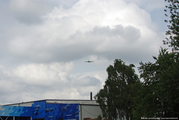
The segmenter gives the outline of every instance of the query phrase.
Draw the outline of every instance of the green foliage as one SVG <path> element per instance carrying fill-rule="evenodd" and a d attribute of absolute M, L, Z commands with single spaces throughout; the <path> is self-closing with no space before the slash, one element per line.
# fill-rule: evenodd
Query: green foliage
<path fill-rule="evenodd" d="M 141 81 L 140 81 L 135 73 L 134 68 L 133 70 L 134 65 L 125 65 L 124 61 L 118 60 L 114 60 L 114 66 L 111 65 L 107 68 L 108 76 L 103 89 L 100 90 L 95 97 L 101 108 L 103 113 L 103 117 L 108 118 L 111 120 L 121 119 L 125 117 L 128 120 L 138 120 L 142 117 L 179 117 L 179 53 L 175 50 L 179 50 L 179 0 L 164 0 L 168 3 L 165 10 L 166 14 L 165 13 L 166 17 L 170 17 L 169 20 L 165 20 L 168 24 L 168 29 L 166 32 L 167 37 L 163 42 L 173 49 L 171 53 L 166 50 L 168 49 L 161 49 L 157 57 L 153 57 L 155 61 L 154 63 L 149 62 L 145 63 L 141 62 L 139 69 Z"/>
<path fill-rule="evenodd" d="M 170 53 L 165 49 L 161 49 L 158 56 L 159 57 L 153 57 L 155 61 L 155 63 L 147 62 L 149 63 L 140 63 L 139 72 L 140 72 L 140 76 L 143 81 L 141 89 L 142 92 L 139 94 L 139 98 L 143 98 L 141 102 L 142 103 L 138 105 L 138 107 L 143 106 L 141 114 L 145 117 L 179 117 L 179 55 L 176 51 L 172 51 L 174 52 Z M 164 44 L 168 44 L 173 50 L 179 50 L 179 0 L 164 0 L 168 3 L 165 10 L 164 10 L 166 13 L 166 17 L 170 17 L 169 20 L 165 20 L 168 24 L 168 29 L 166 32 L 166 36 L 167 34 L 166 40 L 163 40 Z M 132 112 L 136 113 L 140 113 L 140 109 L 136 109 L 137 110 Z"/>
<path fill-rule="evenodd" d="M 121 119 L 125 116 L 127 120 L 130 118 L 132 120 L 133 116 L 132 117 L 132 112 L 133 98 L 135 94 L 135 92 L 133 89 L 134 86 L 135 88 L 135 84 L 138 80 L 139 81 L 138 77 L 135 73 L 135 70 L 133 69 L 134 65 L 132 64 L 131 63 L 128 67 L 123 61 L 115 59 L 117 60 L 114 61 L 114 66 L 110 65 L 107 69 L 108 77 L 105 83 L 104 88 L 99 91 L 95 97 L 95 98 L 100 105 L 101 108 L 103 113 L 103 117 L 108 118 L 111 120 Z"/>
<path fill-rule="evenodd" d="M 168 16 L 170 17 L 169 20 L 165 20 L 166 23 L 168 23 L 168 30 L 166 31 L 166 35 L 169 36 L 165 38 L 167 39 L 163 41 L 165 45 L 166 44 L 169 44 L 169 47 L 171 47 L 175 50 L 179 50 L 179 0 L 164 0 L 169 3 L 168 4 L 167 6 L 166 4 L 166 9 L 164 11 L 167 13 L 165 14 L 168 18 Z"/>
<path fill-rule="evenodd" d="M 141 74 L 140 76 L 143 80 L 143 94 L 145 94 L 143 101 L 143 115 L 149 117 L 159 116 L 160 117 L 168 117 L 166 116 L 173 117 L 178 117 L 179 115 L 179 65 L 179 58 L 178 54 L 174 53 L 170 53 L 165 49 L 161 49 L 161 50 L 155 63 L 151 63 L 151 62 L 143 64 L 141 61 L 139 69 Z"/>
<path fill-rule="evenodd" d="M 141 118 L 142 115 L 143 117 L 143 102 L 142 104 L 143 100 L 143 91 L 142 93 L 143 89 L 142 91 L 143 88 L 142 83 L 139 81 L 137 81 L 133 86 L 133 91 L 135 91 L 134 95 L 132 99 L 133 99 L 132 111 L 133 117 L 134 120 L 140 120 Z"/>
<path fill-rule="evenodd" d="M 169 20 L 165 20 L 168 24 L 168 29 L 166 32 L 166 36 L 167 34 L 166 40 L 163 40 L 164 44 L 168 44 L 174 51 L 171 53 L 166 50 L 168 49 L 161 49 L 159 53 L 158 57 L 153 57 L 155 61 L 154 63 L 149 62 L 147 63 L 140 63 L 139 71 L 140 73 L 140 78 L 143 80 L 142 85 L 139 90 L 138 97 L 135 97 L 134 100 L 135 105 L 133 110 L 134 118 L 139 118 L 140 114 L 143 117 L 179 117 L 179 53 L 175 50 L 179 50 L 179 0 L 164 0 L 168 3 L 165 10 L 164 10 L 166 13 L 166 17 L 170 17 Z"/>

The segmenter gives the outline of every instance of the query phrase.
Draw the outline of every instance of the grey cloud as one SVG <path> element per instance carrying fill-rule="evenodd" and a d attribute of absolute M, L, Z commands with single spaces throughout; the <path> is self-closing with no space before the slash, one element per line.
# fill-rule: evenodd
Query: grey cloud
<path fill-rule="evenodd" d="M 67 9 L 74 5 L 78 0 L 50 0 L 52 1 L 45 0 L 41 1 L 31 0 L 27 0 L 23 1 L 19 0 L 10 0 L 9 6 L 14 17 L 17 20 L 21 23 L 28 24 L 28 25 L 35 24 L 39 24 L 43 22 L 43 21 L 42 17 L 53 10 L 55 6 L 56 7 L 62 6 Z"/>
<path fill-rule="evenodd" d="M 14 61 L 19 62 L 28 62 L 43 63 L 60 62 L 65 62 L 77 60 L 84 57 L 89 55 L 93 50 L 90 47 L 92 46 L 88 46 L 84 44 L 76 43 L 77 44 L 69 45 L 65 45 L 62 47 L 55 46 L 51 46 L 48 48 L 30 48 L 25 52 L 20 53 L 12 52 L 11 53 L 12 56 L 10 57 L 13 57 Z M 58 43 L 56 44 L 61 44 L 59 43 Z"/>
<path fill-rule="evenodd" d="M 11 76 L 5 75 L 1 73 L 0 72 L 1 77 L 0 82 L 0 104 L 21 102 L 21 101 L 25 100 L 26 101 L 30 101 L 31 99 L 25 97 L 28 96 L 35 99 L 33 99 L 31 100 L 42 99 L 44 98 L 43 94 L 48 91 L 52 91 L 52 92 L 56 90 L 63 91 L 63 90 L 68 84 L 61 83 L 57 82 L 54 82 L 53 85 L 48 85 L 46 86 L 38 84 L 38 85 L 34 83 L 35 84 L 29 84 L 26 82 L 24 82 L 25 80 L 21 78 L 15 76 Z M 3 80 L 2 78 L 3 75 Z"/>
<path fill-rule="evenodd" d="M 128 45 L 126 44 L 131 44 L 138 41 L 138 40 L 140 36 L 140 31 L 132 26 L 124 27 L 120 25 L 112 29 L 108 27 L 96 27 L 92 30 L 94 31 L 84 33 L 78 32 L 70 37 L 69 39 L 61 39 L 54 44 L 50 45 L 45 46 L 47 47 L 39 46 L 36 49 L 35 44 L 39 44 L 38 41 L 33 43 L 32 44 L 26 51 L 18 52 L 16 52 L 15 48 L 11 53 L 14 57 L 14 58 L 21 61 L 42 62 L 47 62 L 66 61 L 70 61 L 80 59 L 86 57 L 84 56 L 93 55 L 99 55 L 100 53 L 101 52 L 94 50 L 101 45 L 101 42 L 109 41 L 109 43 L 108 47 L 112 47 L 110 48 L 115 50 L 111 52 L 113 52 L 117 49 L 115 47 L 111 46 L 110 41 L 112 42 L 112 44 L 120 44 L 121 39 L 125 40 L 125 44 L 121 42 L 121 44 Z M 113 42 L 115 42 L 110 40 L 115 39 L 116 42 L 117 40 L 117 43 L 113 43 Z M 68 44 L 68 40 L 72 42 L 72 44 Z M 107 50 L 106 49 L 104 53 L 108 54 Z M 117 48 L 118 51 L 121 48 Z M 62 43 L 63 46 L 61 46 L 61 41 Z M 63 43 L 66 42 L 66 44 Z"/>
<path fill-rule="evenodd" d="M 140 30 L 132 26 L 123 27 L 122 25 L 118 25 L 116 26 L 112 29 L 109 27 L 95 27 L 92 32 L 91 35 L 97 35 L 109 37 L 109 36 L 112 37 L 118 36 L 123 38 L 124 39 L 126 40 L 124 41 L 128 41 L 132 42 L 132 40 L 137 40 L 139 39 L 141 35 L 140 34 Z"/>
<path fill-rule="evenodd" d="M 25 1 L 19 0 L 11 0 L 9 4 L 9 7 L 11 11 L 13 14 L 14 18 L 20 22 L 20 23 L 29 24 L 38 24 L 43 22 L 42 17 L 47 13 L 51 11 L 51 10 L 45 1 L 26 0 Z"/>
<path fill-rule="evenodd" d="M 77 1 L 80 1 L 78 0 L 51 0 L 49 3 L 49 0 L 46 0 L 48 3 L 54 6 L 58 7 L 59 5 L 62 6 L 67 9 L 71 8 Z"/>
<path fill-rule="evenodd" d="M 7 74 L 5 74 L 2 70 L 1 68 L 0 70 L 0 103 L 8 103 L 13 100 L 12 99 L 12 98 L 15 99 L 11 96 L 15 95 L 13 96 L 17 95 L 17 97 L 19 93 L 20 93 L 22 92 L 18 90 L 20 90 L 19 88 L 21 87 L 23 89 L 19 83 L 18 85 L 15 81 L 16 79 Z"/>
<path fill-rule="evenodd" d="M 144 62 L 151 61 L 153 60 L 152 56 L 157 54 L 155 53 L 157 52 L 155 52 L 151 50 L 149 49 L 151 48 L 130 48 L 126 47 L 126 49 L 120 49 L 117 51 L 108 51 L 99 53 L 98 55 L 104 57 L 104 58 L 108 58 L 110 60 L 119 59 L 123 59 L 121 60 L 126 61 L 130 63 L 137 64 L 142 61 Z"/>
<path fill-rule="evenodd" d="M 79 79 L 75 80 L 72 81 L 74 86 L 80 87 L 81 86 L 85 87 L 86 86 L 100 86 L 101 82 L 100 84 L 100 80 L 94 77 L 88 76 L 86 76 Z"/>
<path fill-rule="evenodd" d="M 165 1 L 161 0 L 156 0 L 158 1 L 154 0 L 147 1 L 141 0 L 125 0 L 126 2 L 135 3 L 136 4 L 143 9 L 147 10 L 148 11 L 153 11 L 157 9 L 162 9 L 160 8 L 164 9 L 165 5 Z"/>
<path fill-rule="evenodd" d="M 39 15 L 30 14 L 24 13 L 19 13 L 21 14 L 16 14 L 15 17 L 20 23 L 31 24 L 39 24 L 43 22 L 43 21 L 39 16 Z"/>
<path fill-rule="evenodd" d="M 123 48 L 121 49 L 120 47 L 116 48 L 118 46 L 112 46 L 112 44 L 118 45 L 116 44 L 128 46 L 128 44 L 132 44 L 137 42 L 140 37 L 140 31 L 134 27 L 130 26 L 126 27 L 124 27 L 120 25 L 112 29 L 108 27 L 96 27 L 92 30 L 94 31 L 84 33 L 78 32 L 73 35 L 71 35 L 69 39 L 60 39 L 54 44 L 45 46 L 45 47 L 40 45 L 40 44 L 37 39 L 37 42 L 31 43 L 31 45 L 26 51 L 16 52 L 16 49 L 12 49 L 14 50 L 10 52 L 14 59 L 21 61 L 38 62 L 36 63 L 44 62 L 49 63 L 47 62 L 67 61 L 71 61 L 80 59 L 85 57 L 89 55 L 100 55 L 106 54 L 105 57 L 109 57 L 109 60 L 111 55 L 113 55 L 118 52 L 118 54 L 125 52 L 123 51 L 118 51 L 126 48 L 121 47 Z M 96 50 L 97 46 L 98 47 L 106 41 L 110 42 L 109 43 L 106 47 L 111 47 L 109 48 L 113 50 L 110 50 L 107 49 L 102 52 Z M 35 48 L 35 44 L 39 44 L 39 46 Z M 68 41 L 73 42 L 70 44 L 68 44 Z M 126 49 L 131 49 L 133 52 L 132 48 L 128 48 Z M 44 43 L 46 42 L 45 40 Z"/>
<path fill-rule="evenodd" d="M 33 83 L 35 84 L 30 84 L 23 79 L 19 77 L 15 76 L 11 76 L 7 75 L 0 71 L 1 78 L 0 81 L 1 84 L 0 85 L 1 90 L 0 91 L 0 104 L 11 103 L 15 103 L 23 101 L 28 101 L 40 99 L 46 99 L 50 97 L 51 96 L 46 96 L 51 93 L 55 94 L 55 91 L 57 91 L 66 96 L 60 96 L 60 99 L 62 99 L 70 95 L 70 93 L 68 92 L 74 92 L 79 93 L 79 97 L 84 97 L 89 96 L 89 92 L 92 91 L 94 94 L 96 90 L 100 89 L 100 82 L 97 78 L 88 76 L 84 77 L 80 79 L 76 79 L 76 77 L 68 77 L 68 81 L 65 82 L 55 81 L 50 85 L 44 86 L 44 85 Z M 68 91 L 69 90 L 66 90 L 71 88 L 78 91 Z M 57 95 L 54 96 L 59 97 L 58 93 L 56 93 Z M 51 79 L 48 80 L 51 81 Z"/>
<path fill-rule="evenodd" d="M 95 94 L 96 94 L 96 90 L 99 90 L 101 86 L 101 83 L 99 79 L 95 77 L 91 76 L 83 76 L 85 77 L 75 79 L 71 81 L 72 86 L 76 88 L 81 96 L 89 96 L 89 93 L 92 92 Z"/>
<path fill-rule="evenodd" d="M 113 5 L 103 9 L 107 11 L 99 11 L 99 13 L 94 10 L 91 13 L 96 13 L 95 17 L 91 15 L 87 17 L 79 14 L 79 11 L 83 10 L 82 8 L 78 9 L 82 3 L 78 4 L 78 8 L 73 9 L 73 5 L 78 0 L 45 0 L 41 1 L 31 0 L 23 0 L 25 3 L 23 8 L 18 2 L 21 0 L 6 0 L 8 1 L 0 1 L 0 17 L 1 15 L 0 24 L 0 63 L 0 103 L 10 103 L 38 99 L 42 99 L 46 97 L 63 98 L 67 97 L 72 98 L 70 93 L 75 93 L 76 98 L 88 98 L 90 90 L 95 94 L 100 88 L 102 84 L 100 81 L 104 82 L 106 74 L 98 74 L 98 72 L 103 73 L 109 64 L 115 59 L 121 59 L 130 63 L 137 64 L 141 61 L 148 61 L 152 59 L 152 56 L 158 53 L 159 42 L 158 41 L 161 36 L 152 29 L 148 27 L 154 23 L 150 22 L 145 22 L 151 17 L 143 18 L 148 13 L 143 10 L 139 9 L 136 12 L 133 7 L 135 14 L 129 17 L 137 17 L 139 21 L 141 18 L 142 24 L 129 21 L 125 21 L 128 17 L 123 17 L 124 19 L 125 26 L 115 18 L 119 16 L 112 16 L 117 12 L 124 10 L 123 8 L 117 10 L 118 4 L 112 11 L 108 13 L 109 8 L 113 9 Z M 75 65 L 72 71 L 57 70 L 55 75 L 52 77 L 45 76 L 48 72 L 49 69 L 53 71 L 49 66 L 45 68 L 46 72 L 40 71 L 37 69 L 40 64 L 50 64 L 54 62 L 63 63 L 70 62 L 68 61 L 73 61 Z M 21 65 L 26 66 L 18 73 L 24 75 L 13 75 L 11 70 Z M 29 71 L 28 64 L 37 64 L 36 71 Z M 83 61 L 90 59 L 95 59 L 94 64 L 87 64 Z M 54 76 L 61 71 L 63 75 L 59 77 Z M 94 76 L 86 76 L 87 72 L 95 74 Z M 26 70 L 30 78 L 22 73 Z M 45 80 L 44 79 L 51 84 L 41 84 Z M 108 20 L 108 16 L 110 21 L 114 20 L 114 24 L 111 24 Z M 138 12 L 144 13 L 143 15 L 139 16 Z M 65 82 L 60 81 L 65 76 Z M 98 4 L 96 8 L 103 7 Z M 65 12 L 62 14 L 59 18 L 58 14 Z M 95 0 L 88 2 L 96 3 Z M 53 10 L 52 14 L 46 15 Z M 47 15 L 43 20 L 40 18 Z M 9 1 L 14 4 L 9 5 Z M 76 73 L 81 75 L 76 77 Z M 109 24 L 110 27 L 104 26 Z M 90 6 L 89 12 L 92 10 Z M 6 74 L 3 70 L 7 70 Z M 54 93 L 54 97 L 50 95 Z M 60 9 L 54 7 L 60 7 Z"/>

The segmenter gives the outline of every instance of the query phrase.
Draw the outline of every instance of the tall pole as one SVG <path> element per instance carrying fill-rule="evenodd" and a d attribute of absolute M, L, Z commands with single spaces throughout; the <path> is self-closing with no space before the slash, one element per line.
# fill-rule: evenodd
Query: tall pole
<path fill-rule="evenodd" d="M 92 92 L 90 92 L 90 100 L 92 100 Z"/>

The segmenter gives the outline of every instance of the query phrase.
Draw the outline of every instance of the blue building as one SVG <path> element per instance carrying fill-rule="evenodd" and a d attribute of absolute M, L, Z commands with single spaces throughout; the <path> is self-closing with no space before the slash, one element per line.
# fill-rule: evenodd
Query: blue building
<path fill-rule="evenodd" d="M 49 99 L 45 99 L 47 100 L 42 100 L 26 102 L 12 104 L 4 105 L 0 106 L 0 120 L 79 120 L 94 119 L 98 117 L 98 116 L 102 114 L 101 110 L 98 104 L 95 100 L 69 100 Z"/>

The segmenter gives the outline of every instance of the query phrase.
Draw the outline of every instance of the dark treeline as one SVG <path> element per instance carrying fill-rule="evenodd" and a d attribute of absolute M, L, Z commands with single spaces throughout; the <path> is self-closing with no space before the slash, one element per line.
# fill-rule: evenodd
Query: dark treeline
<path fill-rule="evenodd" d="M 103 113 L 99 118 L 108 118 L 111 120 L 121 119 L 120 120 L 126 119 L 129 120 L 139 120 L 143 117 L 148 118 L 171 118 L 179 118 L 179 51 L 178 53 L 179 47 L 179 0 L 165 0 L 167 3 L 165 11 L 165 14 L 168 20 L 164 20 L 167 24 L 168 29 L 166 32 L 166 39 L 162 41 L 168 47 L 159 49 L 159 54 L 157 57 L 153 57 L 155 62 L 154 63 L 150 62 L 146 63 L 140 62 L 139 72 L 140 76 L 138 77 L 134 69 L 135 66 L 133 64 L 127 65 L 121 60 L 116 59 L 114 62 L 114 65 L 110 65 L 107 69 L 108 77 L 105 83 L 104 88 L 99 91 L 95 97 L 101 108 Z M 172 49 L 172 51 L 169 51 L 168 48 Z"/>

